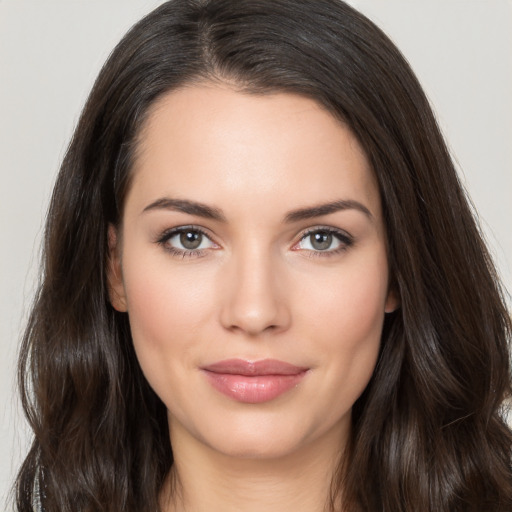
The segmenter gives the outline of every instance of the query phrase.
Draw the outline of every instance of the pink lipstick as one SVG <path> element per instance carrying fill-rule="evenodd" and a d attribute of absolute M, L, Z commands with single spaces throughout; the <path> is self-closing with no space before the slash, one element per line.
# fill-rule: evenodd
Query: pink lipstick
<path fill-rule="evenodd" d="M 267 402 L 274 399 L 298 385 L 307 372 L 308 368 L 300 367 L 277 360 L 268 359 L 252 362 L 239 359 L 231 359 L 222 361 L 203 367 L 203 371 L 210 383 L 216 390 L 237 401 L 251 404 Z"/>

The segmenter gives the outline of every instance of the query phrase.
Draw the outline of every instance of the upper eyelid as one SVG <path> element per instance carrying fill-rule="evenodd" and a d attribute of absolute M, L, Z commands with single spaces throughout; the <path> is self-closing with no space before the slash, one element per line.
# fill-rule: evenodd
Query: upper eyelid
<path fill-rule="evenodd" d="M 331 226 L 327 226 L 319 225 L 320 226 L 315 226 L 301 231 L 299 235 L 299 240 L 301 240 L 305 237 L 313 233 L 322 231 L 327 232 L 331 234 L 338 235 L 353 240 L 354 237 L 348 232 L 340 228 L 336 228 Z"/>
<path fill-rule="evenodd" d="M 216 243 L 209 231 L 199 226 L 193 225 L 185 225 L 166 229 L 158 234 L 158 240 L 168 239 L 174 235 L 184 232 L 189 231 L 195 231 L 200 233 L 208 238 L 213 242 Z"/>

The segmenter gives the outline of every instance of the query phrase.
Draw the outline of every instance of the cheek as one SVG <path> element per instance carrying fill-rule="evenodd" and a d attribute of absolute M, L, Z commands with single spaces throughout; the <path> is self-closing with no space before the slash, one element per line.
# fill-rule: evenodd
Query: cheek
<path fill-rule="evenodd" d="M 150 383 L 155 384 L 155 379 L 164 378 L 170 367 L 176 367 L 178 363 L 191 364 L 187 355 L 200 338 L 199 333 L 212 316 L 212 287 L 211 280 L 197 272 L 173 269 L 165 257 L 150 258 L 145 261 L 134 254 L 132 258 L 123 262 L 123 271 L 128 308 L 128 312 L 134 347 L 140 364 Z"/>
<path fill-rule="evenodd" d="M 375 345 L 380 341 L 384 311 L 387 284 L 385 281 L 379 282 L 381 275 L 368 273 L 368 275 L 352 282 L 350 287 L 338 299 L 338 317 L 337 327 L 343 331 L 343 339 L 350 341 L 346 348 L 356 350 L 366 344 Z"/>
<path fill-rule="evenodd" d="M 309 309 L 304 305 L 303 316 L 311 320 L 305 328 L 309 329 L 309 336 L 316 341 L 314 349 L 323 362 L 327 361 L 323 395 L 327 403 L 338 403 L 341 410 L 348 410 L 362 393 L 373 373 L 379 352 L 387 290 L 387 266 L 385 258 L 363 262 L 359 265 L 349 266 L 324 283 L 325 293 L 319 293 L 319 286 L 314 287 L 315 293 L 308 298 Z M 340 413 L 338 409 L 331 414 Z"/>
<path fill-rule="evenodd" d="M 376 337 L 380 339 L 387 293 L 388 280 L 387 263 L 385 256 L 377 253 L 378 257 L 359 258 L 352 264 L 341 266 L 339 271 L 329 273 L 322 282 L 311 283 L 304 312 L 310 318 L 316 318 L 314 324 L 319 329 L 331 333 L 339 341 L 338 346 L 342 349 L 356 349 L 366 341 L 374 342 Z"/>

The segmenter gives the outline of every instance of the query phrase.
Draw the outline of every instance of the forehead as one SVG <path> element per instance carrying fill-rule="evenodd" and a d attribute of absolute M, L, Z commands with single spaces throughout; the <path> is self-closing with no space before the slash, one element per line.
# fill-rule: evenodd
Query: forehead
<path fill-rule="evenodd" d="M 204 202 L 235 204 L 237 196 L 243 195 L 246 206 L 255 201 L 268 205 L 275 199 L 281 204 L 314 203 L 343 199 L 365 200 L 371 210 L 380 210 L 380 201 L 374 175 L 356 138 L 348 128 L 314 100 L 298 95 L 286 93 L 259 95 L 235 91 L 231 88 L 214 84 L 201 84 L 178 89 L 167 94 L 154 105 L 140 134 L 138 151 L 133 171 L 132 190 L 140 201 L 154 199 L 159 195 L 181 196 Z"/>

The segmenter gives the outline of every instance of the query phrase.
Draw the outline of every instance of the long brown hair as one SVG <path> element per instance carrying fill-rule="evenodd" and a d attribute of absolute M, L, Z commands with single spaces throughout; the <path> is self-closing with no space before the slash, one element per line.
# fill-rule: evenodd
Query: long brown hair
<path fill-rule="evenodd" d="M 379 184 L 387 232 L 392 282 L 402 306 L 385 319 L 379 362 L 370 383 L 353 408 L 353 426 L 349 452 L 333 478 L 331 508 L 362 512 L 512 511 L 512 435 L 503 418 L 503 401 L 510 396 L 509 344 L 511 327 L 495 272 L 426 97 L 406 61 L 392 43 L 373 23 L 339 0 L 171 0 L 152 12 L 129 31 L 104 65 L 84 109 L 58 176 L 47 218 L 40 286 L 21 347 L 19 379 L 23 404 L 35 438 L 17 478 L 17 511 L 31 511 L 35 493 L 40 493 L 45 512 L 152 512 L 159 510 L 158 495 L 173 461 L 164 406 L 148 385 L 135 357 L 126 315 L 117 312 L 109 305 L 105 271 L 108 256 L 107 225 L 119 223 L 139 134 L 150 106 L 165 93 L 194 80 L 223 80 L 248 93 L 294 92 L 314 99 L 351 128 L 365 150 Z"/>

